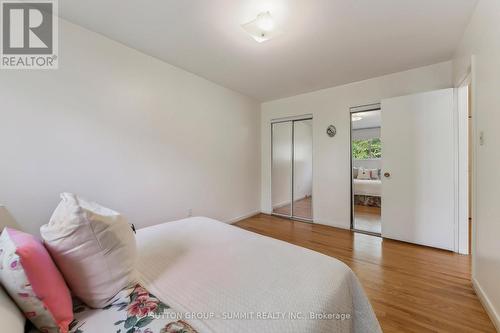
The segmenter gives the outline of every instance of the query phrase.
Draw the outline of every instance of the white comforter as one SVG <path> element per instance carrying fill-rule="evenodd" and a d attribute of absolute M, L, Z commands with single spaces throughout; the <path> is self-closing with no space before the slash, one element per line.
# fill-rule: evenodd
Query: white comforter
<path fill-rule="evenodd" d="M 186 320 L 200 332 L 234 333 L 239 332 L 364 332 L 381 332 L 380 327 L 361 286 L 353 272 L 343 263 L 335 259 L 307 249 L 240 229 L 208 218 L 195 217 L 137 230 L 137 239 L 139 254 L 138 270 L 142 284 L 163 301 L 179 311 L 208 317 Z M 314 320 L 307 319 L 312 315 L 330 316 L 351 315 L 350 319 L 338 320 L 334 319 Z M 246 318 L 234 319 L 237 314 Z"/>
<path fill-rule="evenodd" d="M 369 180 L 359 179 L 355 179 L 353 180 L 354 190 L 354 194 L 357 195 L 378 196 L 379 198 L 381 195 L 382 188 L 382 184 L 381 180 Z"/>

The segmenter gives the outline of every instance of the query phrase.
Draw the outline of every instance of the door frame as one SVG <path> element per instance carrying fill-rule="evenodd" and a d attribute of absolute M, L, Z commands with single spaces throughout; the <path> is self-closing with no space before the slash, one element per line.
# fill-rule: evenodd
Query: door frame
<path fill-rule="evenodd" d="M 471 60 L 471 65 L 455 86 L 455 120 L 453 124 L 455 135 L 455 209 L 454 252 L 462 254 L 469 254 L 468 243 L 469 245 L 469 234 L 464 238 L 464 226 L 467 225 L 467 230 L 469 229 L 468 218 L 464 221 L 462 211 L 465 204 L 468 208 L 468 200 L 471 200 L 471 211 L 467 215 L 471 216 L 473 222 L 471 228 L 470 234 L 471 240 L 471 255 L 474 256 L 475 228 L 476 186 L 476 162 L 475 151 L 477 146 L 477 142 L 476 116 L 474 110 L 474 83 L 473 68 L 474 62 Z M 470 84 L 471 88 L 468 93 L 470 113 L 471 115 L 471 133 L 466 128 L 465 135 L 471 136 L 471 141 L 470 158 L 467 154 L 463 154 L 463 149 L 468 149 L 460 144 L 459 140 L 460 136 L 464 135 L 464 128 L 460 124 L 460 120 L 464 115 L 459 103 L 459 89 L 469 86 Z M 352 124 L 351 115 L 355 113 L 377 110 L 381 109 L 381 103 L 375 103 L 373 104 L 363 105 L 350 108 L 349 127 L 350 139 L 349 137 L 350 147 L 349 151 L 350 171 L 350 181 L 351 185 L 350 198 L 351 205 L 350 210 L 351 219 L 350 228 L 354 231 L 363 233 L 374 234 L 369 232 L 354 229 L 354 210 L 353 199 L 354 197 L 352 164 Z M 460 176 L 464 163 L 468 163 L 468 158 L 471 159 L 471 184 Z M 468 186 L 463 186 L 465 181 Z M 468 187 L 471 187 L 470 193 Z M 474 272 L 474 264 L 472 268 Z"/>
<path fill-rule="evenodd" d="M 469 217 L 472 217 L 472 224 L 474 224 L 474 204 L 475 162 L 474 153 L 476 144 L 474 139 L 475 137 L 475 116 L 473 110 L 473 98 L 471 89 L 472 85 L 472 75 L 470 67 L 464 76 L 455 87 L 455 99 L 456 105 L 455 109 L 456 119 L 455 123 L 456 151 L 456 163 L 455 167 L 456 177 L 456 194 L 455 199 L 456 205 L 455 228 L 455 237 L 454 251 L 460 254 L 467 255 L 473 250 L 469 251 L 469 237 L 473 238 L 473 233 L 469 224 Z M 470 160 L 472 170 L 468 170 L 472 184 L 469 183 L 468 174 L 464 177 L 464 168 L 467 168 Z M 468 127 L 469 121 L 472 122 L 470 133 Z M 471 202 L 471 211 L 469 211 L 469 199 Z M 468 105 L 464 109 L 464 103 Z M 473 146 L 469 150 L 469 145 Z M 463 95 L 467 92 L 467 96 Z M 469 120 L 469 113 L 471 116 Z"/>
<path fill-rule="evenodd" d="M 272 119 L 270 120 L 271 142 L 270 177 L 270 182 L 271 194 L 270 199 L 271 215 L 273 215 L 293 220 L 310 223 L 314 223 L 314 212 L 313 207 L 311 207 L 312 215 L 311 219 L 300 217 L 294 216 L 293 208 L 294 204 L 294 153 L 295 149 L 294 144 L 294 122 L 309 120 L 313 121 L 313 114 L 304 114 L 306 115 L 288 117 Z M 291 192 L 290 215 L 279 214 L 274 212 L 272 191 L 273 191 L 272 181 L 273 169 L 273 124 L 285 123 L 290 121 L 292 124 L 291 156 Z M 314 159 L 312 155 L 312 177 L 311 190 L 312 196 L 311 205 L 313 205 L 314 199 Z M 314 147 L 314 134 L 311 138 L 312 142 L 312 146 Z"/>
<path fill-rule="evenodd" d="M 381 237 L 381 234 L 375 233 L 373 232 L 356 229 L 354 225 L 354 199 L 353 176 L 353 168 L 352 145 L 352 115 L 358 113 L 380 110 L 382 113 L 381 107 L 381 103 L 373 103 L 371 104 L 362 105 L 358 106 L 350 107 L 349 112 L 349 150 L 350 172 L 350 230 L 360 233 Z"/>

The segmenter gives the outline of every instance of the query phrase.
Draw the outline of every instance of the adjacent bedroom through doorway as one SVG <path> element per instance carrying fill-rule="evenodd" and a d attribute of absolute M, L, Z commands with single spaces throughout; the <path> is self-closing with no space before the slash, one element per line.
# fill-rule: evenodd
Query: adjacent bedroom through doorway
<path fill-rule="evenodd" d="M 380 106 L 376 105 L 362 111 L 351 110 L 351 136 L 352 190 L 352 229 L 364 232 L 381 235 L 381 211 L 382 207 L 381 192 L 382 186 L 381 179 L 382 157 L 381 128 L 381 115 Z"/>

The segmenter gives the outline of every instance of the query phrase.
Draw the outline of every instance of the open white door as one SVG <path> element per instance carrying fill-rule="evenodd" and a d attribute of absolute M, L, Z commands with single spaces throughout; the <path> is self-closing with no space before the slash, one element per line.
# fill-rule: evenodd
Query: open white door
<path fill-rule="evenodd" d="M 383 152 L 382 208 L 382 237 L 450 250 L 454 247 L 454 188 L 455 170 L 454 157 L 455 145 L 454 141 L 453 88 L 382 100 L 382 127 L 381 136 Z"/>

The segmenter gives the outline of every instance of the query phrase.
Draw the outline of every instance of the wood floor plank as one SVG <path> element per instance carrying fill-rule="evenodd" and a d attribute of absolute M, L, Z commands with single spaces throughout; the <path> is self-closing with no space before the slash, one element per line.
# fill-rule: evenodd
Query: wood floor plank
<path fill-rule="evenodd" d="M 355 272 L 362 284 L 370 300 L 384 332 L 496 332 L 494 327 L 477 297 L 472 287 L 470 272 L 471 267 L 470 258 L 450 252 L 381 238 L 326 226 L 294 221 L 262 214 L 235 223 L 238 227 L 313 250 L 338 259 L 345 263 Z"/>

